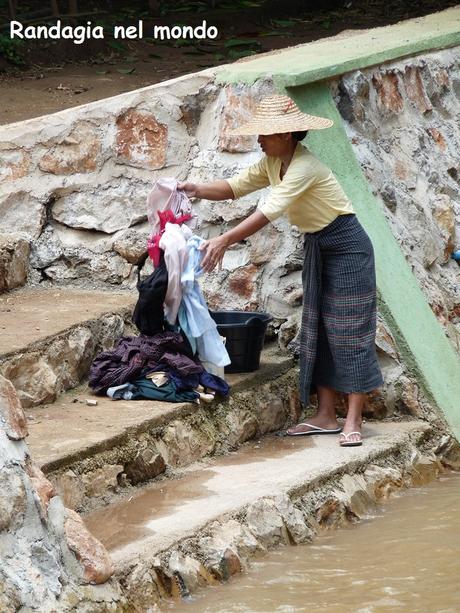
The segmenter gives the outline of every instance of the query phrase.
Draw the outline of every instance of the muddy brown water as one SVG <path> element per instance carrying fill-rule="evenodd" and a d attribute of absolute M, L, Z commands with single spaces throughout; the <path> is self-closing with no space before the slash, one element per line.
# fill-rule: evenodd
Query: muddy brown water
<path fill-rule="evenodd" d="M 249 574 L 235 577 L 227 584 L 207 588 L 194 595 L 190 601 L 172 604 L 161 609 L 179 613 L 292 613 L 320 611 L 330 613 L 378 613 L 397 612 L 422 613 L 459 613 L 460 607 L 460 473 L 448 473 L 429 485 L 404 491 L 381 506 L 372 516 L 348 528 L 322 534 L 311 544 L 283 548 L 253 562 Z"/>

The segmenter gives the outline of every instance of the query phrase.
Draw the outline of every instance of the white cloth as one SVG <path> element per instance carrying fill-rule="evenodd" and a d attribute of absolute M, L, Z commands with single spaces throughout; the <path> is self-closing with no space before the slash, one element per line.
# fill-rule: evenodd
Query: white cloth
<path fill-rule="evenodd" d="M 174 224 L 170 223 L 166 223 L 165 230 L 160 239 L 159 246 L 164 252 L 165 263 L 168 273 L 168 285 L 164 305 L 164 309 L 166 318 L 170 324 L 175 325 L 180 304 L 182 299 L 182 290 L 181 279 L 183 271 L 186 266 L 188 257 L 187 240 L 192 236 L 192 232 L 187 226 Z"/>

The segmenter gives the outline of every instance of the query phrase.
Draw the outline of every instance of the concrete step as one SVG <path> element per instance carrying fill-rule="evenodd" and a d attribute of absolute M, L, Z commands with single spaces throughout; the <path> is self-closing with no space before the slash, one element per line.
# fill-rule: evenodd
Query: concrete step
<path fill-rule="evenodd" d="M 281 544 L 294 544 L 311 541 L 317 532 L 356 521 L 368 515 L 379 499 L 404 486 L 419 485 L 435 477 L 443 467 L 434 452 L 440 449 L 440 437 L 427 422 L 413 421 L 394 423 L 366 423 L 363 430 L 364 442 L 363 447 L 339 448 L 337 435 L 293 438 L 265 437 L 261 442 L 244 445 L 238 452 L 188 467 L 178 479 L 156 483 L 85 517 L 85 522 L 93 534 L 106 545 L 116 565 L 116 577 L 132 610 L 154 610 L 164 597 L 187 595 L 199 586 L 223 580 L 247 567 L 253 556 Z"/>
<path fill-rule="evenodd" d="M 25 288 L 0 296 L 0 330 L 2 342 L 0 348 L 0 373 L 12 381 L 25 408 L 53 401 L 60 393 L 77 385 L 86 377 L 91 361 L 97 353 L 113 345 L 115 340 L 132 329 L 129 321 L 136 296 L 132 293 L 89 291 L 66 288 L 35 289 Z"/>
<path fill-rule="evenodd" d="M 170 403 L 151 401 L 113 401 L 106 397 L 97 397 L 97 406 L 87 406 L 86 400 L 95 398 L 85 385 L 65 393 L 52 405 L 47 405 L 27 412 L 29 424 L 29 436 L 27 440 L 32 456 L 55 486 L 69 508 L 79 509 L 103 503 L 105 498 L 122 489 L 146 481 L 166 472 L 167 477 L 179 467 L 186 466 L 206 456 L 222 453 L 237 447 L 247 440 L 282 428 L 299 417 L 300 409 L 297 392 L 298 374 L 291 357 L 280 355 L 274 346 L 262 352 L 260 370 L 251 373 L 226 376 L 232 389 L 229 399 L 216 399 L 212 404 Z"/>

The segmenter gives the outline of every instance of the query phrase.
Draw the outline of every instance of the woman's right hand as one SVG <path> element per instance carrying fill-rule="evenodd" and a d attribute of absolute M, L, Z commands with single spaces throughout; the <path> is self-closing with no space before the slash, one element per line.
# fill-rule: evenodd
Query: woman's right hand
<path fill-rule="evenodd" d="M 198 185 L 194 183 L 186 182 L 182 182 L 178 183 L 178 189 L 184 191 L 189 198 L 197 198 L 198 196 Z"/>

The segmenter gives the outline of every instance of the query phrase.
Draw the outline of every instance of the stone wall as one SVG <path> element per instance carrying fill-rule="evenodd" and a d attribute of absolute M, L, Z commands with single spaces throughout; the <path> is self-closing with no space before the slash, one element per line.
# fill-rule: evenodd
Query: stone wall
<path fill-rule="evenodd" d="M 432 309 L 456 348 L 460 350 L 460 267 L 450 256 L 460 245 L 460 172 L 458 158 L 460 139 L 459 119 L 460 111 L 460 87 L 459 52 L 458 47 L 345 75 L 336 85 L 336 100 L 358 159 L 393 231 Z"/>

